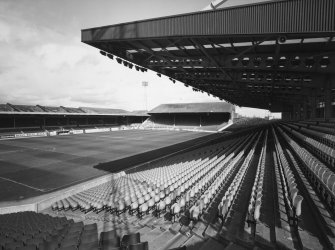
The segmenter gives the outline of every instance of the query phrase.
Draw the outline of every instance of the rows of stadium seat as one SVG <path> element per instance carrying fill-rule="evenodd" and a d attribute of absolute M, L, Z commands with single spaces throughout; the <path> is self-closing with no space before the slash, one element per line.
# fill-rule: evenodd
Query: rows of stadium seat
<path fill-rule="evenodd" d="M 184 121 L 174 121 L 173 117 L 170 118 L 170 120 L 166 118 L 167 119 L 161 118 L 159 119 L 151 117 L 146 122 L 142 124 L 141 128 L 156 129 L 182 129 L 197 130 L 201 130 L 216 131 L 220 128 L 223 127 L 229 123 L 222 120 L 219 120 L 215 122 L 206 122 L 206 120 L 203 120 L 201 125 L 198 117 L 197 116 L 196 120 Z"/>
<path fill-rule="evenodd" d="M 248 221 L 251 222 L 255 222 L 259 220 L 260 214 L 260 209 L 262 205 L 262 198 L 264 190 L 263 191 L 265 164 L 265 159 L 267 146 L 268 130 L 266 130 L 262 146 L 261 154 L 259 158 L 259 161 L 257 166 L 256 175 L 252 190 L 248 208 Z"/>
<path fill-rule="evenodd" d="M 303 198 L 299 193 L 295 179 L 294 175 L 285 156 L 281 145 L 275 132 L 272 127 L 272 132 L 275 139 L 275 145 L 278 157 L 276 167 L 278 170 L 280 176 L 282 189 L 281 192 L 283 195 L 283 200 L 285 201 L 287 214 L 289 215 L 290 222 L 293 224 L 297 221 L 297 217 L 299 217 L 301 213 L 301 206 Z"/>
<path fill-rule="evenodd" d="M 279 131 L 283 134 L 284 137 L 289 143 L 293 149 L 299 156 L 308 168 L 309 174 L 313 180 L 313 181 L 317 183 L 318 189 L 321 190 L 324 195 L 328 192 L 328 201 L 330 205 L 332 200 L 335 194 L 335 174 L 325 165 L 305 149 L 301 147 L 282 130 L 279 127 Z"/>
<path fill-rule="evenodd" d="M 335 135 L 335 127 L 334 122 L 332 123 L 327 123 L 326 127 L 323 123 L 322 125 L 314 123 L 316 124 L 312 125 L 314 124 L 307 124 L 304 122 L 299 122 L 298 125 L 309 128 L 310 129 L 324 133 L 329 134 Z"/>
<path fill-rule="evenodd" d="M 72 220 L 67 220 L 65 217 L 61 218 L 54 218 L 48 215 L 39 214 L 32 212 L 21 212 L 23 213 L 18 213 L 2 215 L 0 217 L 0 246 L 4 249 L 37 249 L 35 248 L 43 249 L 44 242 L 53 242 L 55 238 L 65 234 L 75 225 Z"/>
<path fill-rule="evenodd" d="M 331 214 L 324 204 L 328 204 L 326 203 L 328 202 L 324 203 L 324 199 L 322 197 L 323 194 L 321 192 L 321 196 L 317 196 L 313 191 L 310 194 L 312 197 L 311 201 L 316 209 L 317 214 L 318 215 L 314 214 L 314 217 L 319 217 L 318 219 L 324 226 L 329 231 L 323 235 L 328 238 L 328 240 L 331 244 L 331 245 L 335 246 L 335 240 L 334 236 L 335 234 L 334 221 Z M 304 168 L 303 164 L 299 164 L 289 150 L 287 150 L 289 158 L 291 159 L 293 164 L 292 165 L 298 173 L 298 177 L 306 188 L 308 191 L 313 190 L 312 185 L 316 183 L 314 182 L 308 182 L 307 178 L 308 178 L 309 171 L 308 171 L 306 166 L 306 168 Z M 317 247 L 313 247 L 316 249 L 320 248 L 318 245 Z M 332 209 L 331 207 L 330 212 Z"/>
<path fill-rule="evenodd" d="M 297 123 L 284 123 L 289 127 L 299 131 L 304 134 L 329 146 L 333 148 L 335 148 L 335 136 L 333 135 L 320 132 L 314 130 L 309 128 L 301 127 L 301 125 Z"/>
<path fill-rule="evenodd" d="M 330 122 L 318 121 L 300 121 L 300 123 L 304 124 L 317 125 L 321 127 L 326 127 L 333 128 L 334 122 Z"/>
<path fill-rule="evenodd" d="M 184 197 L 181 198 L 180 201 L 176 201 L 172 206 L 174 208 L 170 212 L 173 217 L 180 214 L 180 212 L 185 211 L 186 220 L 198 221 L 203 213 L 208 207 L 210 203 L 217 194 L 226 177 L 230 174 L 235 167 L 243 152 L 236 156 L 236 151 L 231 152 L 231 154 L 228 150 L 225 154 L 220 155 L 213 164 L 215 166 L 208 175 L 209 176 L 204 176 L 200 183 L 196 184 L 193 189 L 185 194 L 185 201 L 183 201 Z M 185 203 L 189 205 L 184 207 Z M 246 148 L 249 144 L 247 142 Z M 196 195 L 195 199 L 193 195 Z M 232 159 L 235 155 L 236 157 Z M 186 209 L 191 208 L 188 210 Z"/>
<path fill-rule="evenodd" d="M 314 156 L 307 149 L 303 147 L 290 135 L 288 131 L 284 131 L 282 128 L 278 127 L 279 134 L 284 138 L 288 146 L 292 149 L 292 153 L 288 150 L 287 151 L 289 157 L 292 161 L 292 166 L 299 175 L 297 176 L 301 181 L 308 191 L 308 195 L 313 195 L 311 200 L 314 204 L 314 208 L 318 211 L 313 216 L 318 218 L 326 229 L 323 233 L 330 245 L 335 246 L 335 237 L 334 239 L 335 232 L 334 221 L 331 214 L 333 213 L 334 209 L 335 174 L 327 166 L 321 162 Z M 298 157 L 299 163 L 296 160 L 292 154 L 293 152 Z M 310 192 L 314 189 L 318 195 L 315 195 L 314 191 Z"/>
<path fill-rule="evenodd" d="M 170 161 L 164 162 L 161 167 L 154 166 L 147 170 L 139 171 L 120 178 L 115 182 L 111 182 L 103 184 L 68 198 L 57 202 L 53 204 L 53 209 L 76 209 L 79 207 L 87 212 L 93 209 L 98 212 L 105 208 L 113 212 L 122 213 L 125 209 L 131 206 L 131 210 L 135 210 L 141 206 L 146 212 L 146 205 L 142 205 L 148 201 L 150 209 L 159 201 L 165 198 L 168 206 L 170 202 L 168 195 L 188 179 L 191 179 L 192 171 L 197 172 L 204 167 L 204 164 L 208 165 L 212 162 L 208 158 L 212 157 L 212 161 L 216 158 L 214 155 L 216 151 L 208 147 L 207 151 L 205 147 L 203 155 L 197 150 L 189 155 L 189 160 L 184 159 L 184 162 L 174 163 Z M 198 160 L 191 160 L 193 156 L 198 154 Z M 184 192 L 183 187 L 181 187 L 178 192 Z M 178 157 L 177 162 L 182 158 Z M 217 145 L 217 150 L 221 147 Z"/>
<path fill-rule="evenodd" d="M 268 124 L 269 122 L 268 120 L 260 118 L 254 118 L 242 117 L 240 118 L 236 118 L 234 119 L 234 123 L 226 130 L 231 131 L 239 131 L 245 129 L 256 128 L 260 126 Z"/>
<path fill-rule="evenodd" d="M 48 215 L 31 212 L 16 213 L 3 215 L 0 216 L 0 249 L 9 250 L 53 250 L 57 249 L 64 250 L 93 250 L 97 249 L 128 250 L 148 250 L 148 242 L 140 242 L 140 233 L 132 234 L 127 234 L 120 237 L 115 230 L 100 233 L 100 240 L 98 237 L 97 224 L 91 224 L 85 225 L 81 222 L 74 223 L 73 220 L 68 220 L 64 217 L 52 217 Z"/>
<path fill-rule="evenodd" d="M 113 181 L 102 184 L 95 187 L 54 203 L 52 209 L 56 211 L 80 211 L 84 213 L 93 211 L 92 214 L 107 213 L 121 220 L 125 217 L 130 221 L 142 221 L 154 216 L 161 222 L 160 218 L 174 222 L 178 221 L 196 231 L 198 225 L 206 221 L 205 217 L 214 211 L 222 222 L 227 221 L 227 217 L 236 216 L 235 210 L 244 187 L 250 187 L 247 200 L 248 207 L 245 211 L 245 217 L 248 223 L 252 222 L 256 228 L 262 213 L 269 213 L 261 207 L 267 206 L 263 199 L 265 190 L 264 176 L 267 168 L 273 168 L 276 184 L 274 190 L 277 194 L 281 211 L 279 216 L 290 225 L 294 230 L 289 229 L 288 232 L 293 235 L 302 235 L 303 229 L 299 228 L 299 223 L 302 212 L 302 205 L 308 195 L 304 190 L 303 186 L 308 187 L 309 183 L 304 182 L 305 174 L 322 199 L 319 205 L 315 197 L 313 200 L 319 212 L 326 222 L 328 227 L 333 229 L 333 221 L 330 214 L 328 220 L 325 212 L 320 210 L 322 203 L 326 201 L 327 210 L 334 208 L 335 174 L 323 163 L 312 153 L 312 149 L 306 146 L 303 142 L 307 141 L 313 145 L 315 140 L 296 130 L 292 131 L 286 126 L 279 125 L 267 129 L 250 131 L 247 135 L 239 136 L 233 139 L 204 147 L 138 168 L 129 171 L 121 177 Z M 267 151 L 269 143 L 268 136 L 272 139 L 271 144 L 274 150 L 270 155 L 273 159 L 274 165 L 266 165 Z M 150 247 L 150 243 L 141 242 L 137 240 L 138 247 L 145 249 Z M 115 247 L 122 247 L 120 238 L 114 237 L 115 241 L 121 243 Z M 214 203 L 217 209 L 213 211 L 209 209 Z M 302 160 L 303 166 L 297 163 L 296 159 Z"/>
<path fill-rule="evenodd" d="M 305 145 L 318 155 L 319 155 L 320 159 L 321 159 L 329 163 L 329 165 L 335 167 L 335 149 L 331 147 L 326 145 L 323 143 L 304 135 L 303 134 L 299 132 L 294 130 L 290 130 L 290 133 L 295 136 L 298 140 L 303 141 Z M 282 126 L 287 130 L 289 130 L 289 127 L 285 125 Z"/>
<path fill-rule="evenodd" d="M 241 184 L 250 165 L 251 158 L 252 158 L 254 154 L 255 148 L 261 136 L 260 132 L 257 136 L 255 133 L 254 137 L 258 136 L 257 137 L 256 142 L 254 142 L 252 147 L 245 158 L 243 163 L 239 170 L 235 176 L 233 181 L 229 188 L 226 192 L 219 205 L 218 210 L 219 218 L 221 218 L 223 222 L 224 221 L 231 208 L 234 199 Z M 243 151 L 239 153 L 241 156 L 244 152 Z M 254 140 L 250 140 L 249 143 L 250 143 Z"/>
<path fill-rule="evenodd" d="M 237 152 L 248 146 L 255 135 L 247 135 L 236 140 L 229 141 L 198 150 L 192 155 L 199 153 L 198 159 L 193 161 L 188 162 L 185 157 L 177 157 L 178 160 L 184 159 L 183 163 L 179 164 L 170 160 L 167 166 L 155 167 L 149 167 L 145 170 L 132 173 L 122 177 L 113 182 L 103 184 L 77 195 L 70 197 L 70 201 L 65 199 L 53 205 L 53 209 L 57 210 L 77 208 L 79 204 L 75 205 L 70 202 L 75 197 L 85 198 L 89 207 L 83 207 L 85 211 L 93 210 L 97 212 L 105 210 L 119 215 L 129 210 L 130 215 L 136 213 L 140 219 L 151 211 L 159 218 L 161 213 L 165 214 L 164 218 L 174 221 L 176 217 L 183 217 L 196 222 L 207 208 L 210 202 L 216 194 L 217 190 L 224 181 L 226 177 L 236 165 L 237 161 L 242 158 L 244 151 L 237 155 Z M 117 206 L 111 206 L 111 204 L 115 205 L 117 202 Z M 162 181 L 165 175 L 166 180 Z"/>
<path fill-rule="evenodd" d="M 306 150 L 300 147 L 286 135 L 284 134 L 289 141 L 290 139 L 290 143 L 293 149 L 299 154 L 301 158 L 305 163 L 307 173 L 310 178 L 314 183 L 314 184 L 321 193 L 321 197 L 325 200 L 329 207 L 333 209 L 334 200 L 335 184 L 335 176 L 332 171 L 329 170 L 324 164 L 319 161 L 314 157 Z M 333 228 L 332 221 L 330 226 L 329 224 L 329 228 Z"/>

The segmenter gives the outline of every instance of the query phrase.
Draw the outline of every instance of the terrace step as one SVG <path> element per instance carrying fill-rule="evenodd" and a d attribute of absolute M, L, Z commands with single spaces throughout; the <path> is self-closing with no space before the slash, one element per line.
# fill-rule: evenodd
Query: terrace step
<path fill-rule="evenodd" d="M 145 242 L 146 241 L 150 242 L 154 240 L 156 239 L 154 238 L 156 238 L 162 234 L 162 231 L 158 228 L 156 228 L 148 232 L 143 235 L 141 235 L 141 241 Z"/>
<path fill-rule="evenodd" d="M 209 250 L 207 249 L 214 250 L 223 250 L 225 247 L 225 245 L 224 245 L 219 242 L 215 240 L 210 238 L 210 239 L 205 242 L 201 247 L 201 248 L 198 249 L 201 250 Z"/>
<path fill-rule="evenodd" d="M 177 234 L 167 242 L 165 244 L 163 243 L 161 247 L 157 250 L 166 250 L 176 248 L 182 246 L 189 238 L 186 236 L 180 233 Z"/>
<path fill-rule="evenodd" d="M 200 248 L 201 246 L 205 244 L 205 240 L 204 239 L 199 237 L 195 235 L 194 235 L 188 239 L 184 244 L 185 246 L 186 244 L 187 250 L 196 250 Z"/>
<path fill-rule="evenodd" d="M 152 237 L 152 241 L 149 241 L 149 249 L 158 249 L 162 244 L 163 243 L 170 241 L 175 235 L 171 232 L 170 231 L 166 231 L 162 233 L 157 237 L 153 238 Z"/>

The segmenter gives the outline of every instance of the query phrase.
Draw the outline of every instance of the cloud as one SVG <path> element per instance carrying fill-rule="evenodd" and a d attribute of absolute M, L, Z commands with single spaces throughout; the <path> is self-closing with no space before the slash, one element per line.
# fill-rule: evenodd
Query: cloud
<path fill-rule="evenodd" d="M 52 43 L 48 43 L 50 44 L 45 44 L 40 47 L 35 48 L 35 52 L 36 56 L 40 59 L 44 66 L 49 69 L 52 70 L 58 69 L 62 67 L 67 67 L 72 68 L 76 66 L 80 67 L 82 65 L 76 65 L 86 57 L 86 59 L 90 57 L 84 55 L 87 54 L 85 49 L 81 46 L 76 45 L 72 44 L 67 45 L 63 45 Z"/>
<path fill-rule="evenodd" d="M 1 0 L 0 6 L 0 103 L 5 103 L 62 106 L 87 106 L 117 108 L 129 110 L 136 110 L 145 109 L 147 101 L 149 110 L 162 103 L 219 101 L 218 99 L 196 92 L 180 83 L 173 84 L 168 78 L 163 76 L 160 78 L 153 72 L 142 73 L 128 68 L 100 55 L 98 50 L 80 42 L 80 28 L 113 23 L 126 18 L 124 14 L 113 8 L 113 15 L 108 14 L 107 8 L 96 10 L 92 7 L 101 6 L 94 2 L 89 1 L 82 3 L 80 11 L 78 8 L 79 0 L 69 1 L 65 0 L 55 1 L 35 0 L 33 4 L 29 1 L 19 1 Z M 136 10 L 129 9 L 128 16 L 140 18 L 141 13 Z M 142 85 L 142 81 L 148 81 L 149 85 L 145 91 Z M 99 1 L 110 6 L 115 4 L 107 1 Z M 146 12 L 147 17 L 153 16 L 151 12 Z M 120 1 L 118 5 L 128 5 Z M 169 11 L 175 9 L 173 5 Z M 135 2 L 140 6 L 142 3 Z M 156 15 L 161 15 L 157 11 Z"/>

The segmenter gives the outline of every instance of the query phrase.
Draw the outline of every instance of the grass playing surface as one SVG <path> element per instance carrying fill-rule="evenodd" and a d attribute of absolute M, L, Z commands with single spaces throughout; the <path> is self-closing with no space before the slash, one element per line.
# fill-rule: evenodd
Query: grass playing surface
<path fill-rule="evenodd" d="M 48 137 L 30 138 L 0 141 L 0 201 L 18 200 L 43 194 L 60 188 L 65 187 L 96 177 L 104 175 L 108 172 L 93 167 L 99 164 L 116 160 L 178 143 L 207 135 L 208 134 L 191 132 L 127 130 L 129 131 L 121 131 L 76 135 Z"/>

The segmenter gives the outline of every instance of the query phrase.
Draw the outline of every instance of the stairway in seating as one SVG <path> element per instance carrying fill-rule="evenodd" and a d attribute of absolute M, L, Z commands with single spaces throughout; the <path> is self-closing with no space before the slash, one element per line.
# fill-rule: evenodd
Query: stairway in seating
<path fill-rule="evenodd" d="M 214 239 L 201 237 L 198 235 L 190 231 L 190 229 L 184 226 L 182 228 L 177 220 L 175 223 L 169 221 L 165 221 L 163 216 L 159 218 L 153 216 L 149 214 L 140 219 L 135 220 L 131 217 L 134 220 L 130 221 L 128 216 L 123 217 L 122 224 L 127 224 L 129 228 L 134 228 L 130 231 L 135 232 L 139 232 L 141 235 L 141 242 L 148 241 L 149 245 L 149 250 L 166 250 L 175 248 L 186 245 L 188 249 L 194 250 L 199 249 L 223 249 L 227 246 Z"/>

